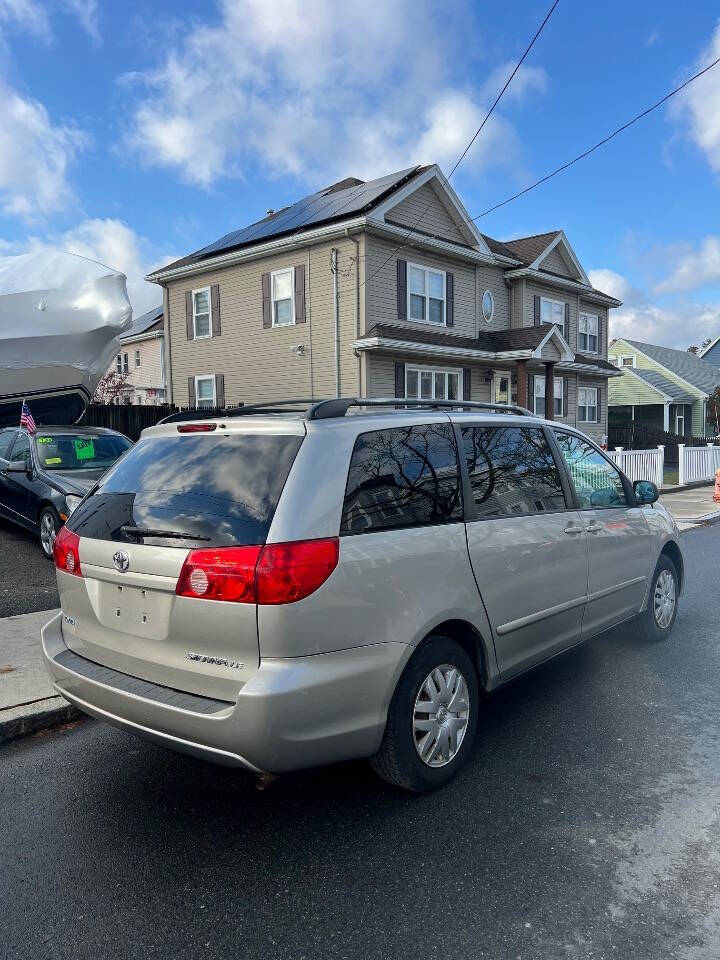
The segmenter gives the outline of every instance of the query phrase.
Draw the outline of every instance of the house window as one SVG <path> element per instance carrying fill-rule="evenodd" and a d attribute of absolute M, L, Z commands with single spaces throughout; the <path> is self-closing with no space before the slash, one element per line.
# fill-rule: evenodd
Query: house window
<path fill-rule="evenodd" d="M 620 356 L 611 358 L 613 363 L 618 367 L 622 368 L 623 367 L 633 368 L 636 366 L 635 359 L 635 355 L 628 355 L 626 356 Z"/>
<path fill-rule="evenodd" d="M 141 361 L 140 350 L 136 348 L 135 353 L 135 367 L 138 368 L 141 366 Z"/>
<path fill-rule="evenodd" d="M 685 418 L 684 413 L 676 413 L 676 426 L 675 433 L 679 436 L 684 437 L 685 433 Z"/>
<path fill-rule="evenodd" d="M 561 332 L 564 328 L 565 314 L 565 303 L 562 301 L 557 301 L 549 298 L 541 297 L 541 308 L 540 315 L 542 324 L 555 324 L 560 328 Z"/>
<path fill-rule="evenodd" d="M 594 353 L 598 353 L 598 319 L 597 315 L 581 313 L 579 317 L 578 344 L 578 349 L 585 352 Z"/>
<path fill-rule="evenodd" d="M 205 288 L 193 291 L 193 311 L 194 339 L 210 338 L 211 334 L 210 307 L 210 287 Z"/>
<path fill-rule="evenodd" d="M 534 376 L 534 411 L 536 415 L 545 417 L 545 376 Z M 554 407 L 553 405 L 554 416 L 563 416 L 564 378 L 554 378 Z"/>
<path fill-rule="evenodd" d="M 429 367 L 406 366 L 405 374 L 406 378 L 405 389 L 406 398 L 419 399 L 438 399 L 457 400 L 462 398 L 461 372 L 456 370 L 446 370 Z"/>
<path fill-rule="evenodd" d="M 409 278 L 408 291 L 408 316 L 411 320 L 444 325 L 446 314 L 446 276 L 444 272 L 429 269 L 408 263 Z"/>
<path fill-rule="evenodd" d="M 129 373 L 129 357 L 128 353 L 123 353 L 123 373 Z"/>
<path fill-rule="evenodd" d="M 216 406 L 215 389 L 215 376 L 199 376 L 195 378 L 196 408 L 211 408 Z"/>
<path fill-rule="evenodd" d="M 276 271 L 271 274 L 272 304 L 272 326 L 278 326 L 292 325 L 294 321 L 293 269 Z"/>
<path fill-rule="evenodd" d="M 120 354 L 118 354 L 116 358 L 116 370 L 117 374 L 121 374 L 122 372 L 122 358 Z"/>
<path fill-rule="evenodd" d="M 599 422 L 598 411 L 597 388 L 581 387 L 578 390 L 578 422 L 593 423 Z"/>
<path fill-rule="evenodd" d="M 494 314 L 494 299 L 491 290 L 486 290 L 483 295 L 481 304 L 482 308 L 482 313 L 484 320 L 488 323 L 492 321 Z"/>

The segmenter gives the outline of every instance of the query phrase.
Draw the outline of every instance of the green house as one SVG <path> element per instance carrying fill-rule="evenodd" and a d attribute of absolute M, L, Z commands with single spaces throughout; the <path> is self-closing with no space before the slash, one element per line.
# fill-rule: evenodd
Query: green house
<path fill-rule="evenodd" d="M 609 424 L 622 424 L 630 421 L 683 436 L 704 436 L 708 431 L 706 424 L 707 401 L 720 383 L 720 369 L 691 353 L 628 339 L 617 339 L 608 346 L 608 359 L 623 371 L 623 376 L 608 381 Z"/>

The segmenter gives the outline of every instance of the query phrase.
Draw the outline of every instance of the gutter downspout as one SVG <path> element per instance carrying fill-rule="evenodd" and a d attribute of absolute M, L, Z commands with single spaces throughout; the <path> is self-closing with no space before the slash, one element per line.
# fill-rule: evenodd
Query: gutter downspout
<path fill-rule="evenodd" d="M 350 237 L 350 233 L 348 228 L 346 228 L 346 235 L 351 239 L 355 246 L 356 278 L 356 301 L 355 305 L 356 321 L 356 339 L 360 340 L 360 243 L 356 236 Z M 362 360 L 360 352 L 356 350 L 357 362 L 358 390 L 358 396 L 363 397 L 362 374 Z"/>
<path fill-rule="evenodd" d="M 334 246 L 331 250 L 331 270 L 333 274 L 333 302 L 334 324 L 335 364 L 335 392 L 336 398 L 340 396 L 340 361 L 339 306 L 338 271 L 338 250 Z"/>

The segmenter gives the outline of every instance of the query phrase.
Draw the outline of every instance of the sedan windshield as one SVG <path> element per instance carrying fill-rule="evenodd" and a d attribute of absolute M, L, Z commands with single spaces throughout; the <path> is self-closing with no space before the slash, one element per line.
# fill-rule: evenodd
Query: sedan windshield
<path fill-rule="evenodd" d="M 120 435 L 76 435 L 68 433 L 56 434 L 48 434 L 38 433 L 35 439 L 39 463 L 42 469 L 62 471 L 92 469 L 108 469 L 132 444 L 128 439 Z"/>

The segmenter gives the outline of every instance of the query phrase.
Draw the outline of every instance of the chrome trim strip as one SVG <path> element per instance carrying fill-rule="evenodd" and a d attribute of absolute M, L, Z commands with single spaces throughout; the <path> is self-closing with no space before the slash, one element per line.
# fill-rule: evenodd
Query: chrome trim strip
<path fill-rule="evenodd" d="M 584 596 L 579 598 L 573 599 L 532 614 L 523 617 L 499 626 L 496 630 L 497 636 L 503 636 L 534 623 L 548 618 L 555 615 L 585 604 L 588 598 Z"/>
<path fill-rule="evenodd" d="M 640 576 L 613 586 L 605 588 L 588 596 L 588 602 L 600 599 L 613 593 L 648 580 L 647 576 Z"/>

